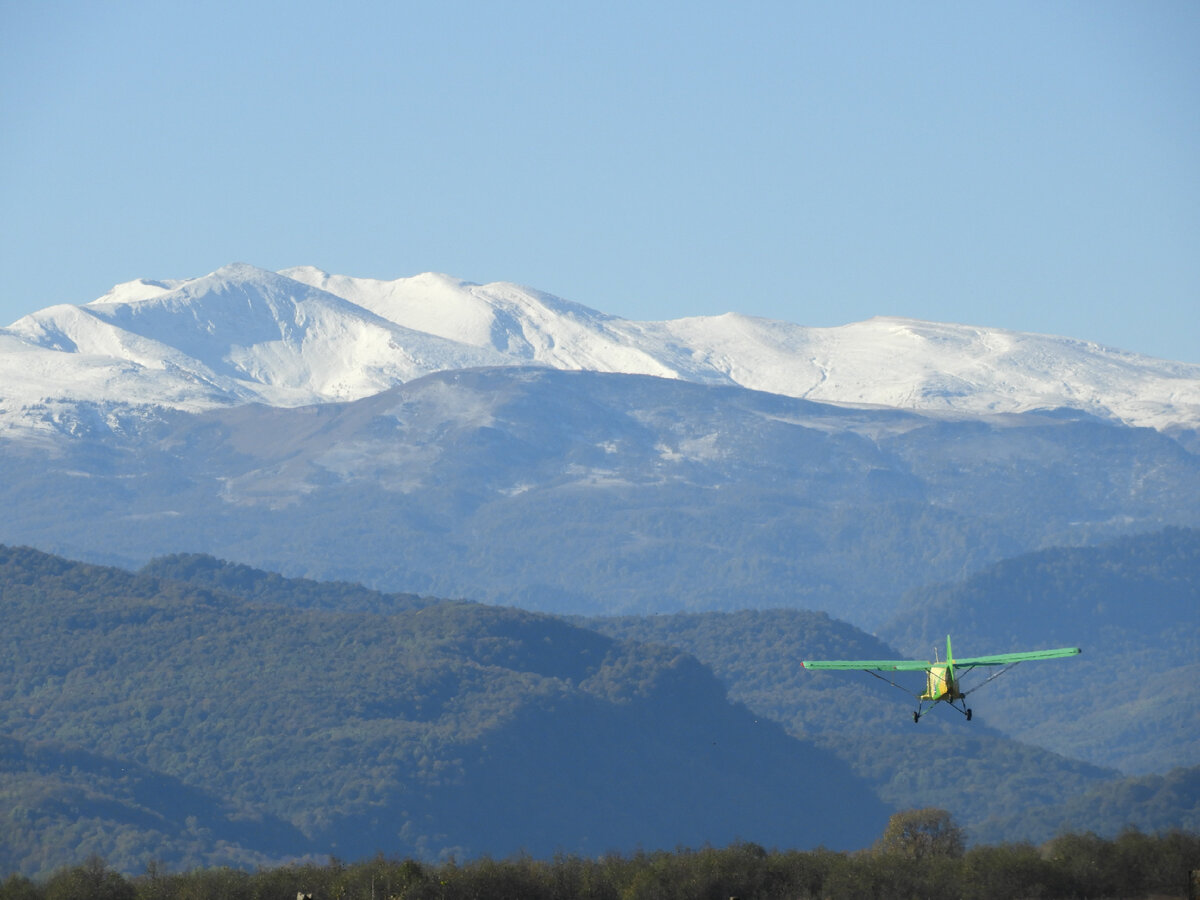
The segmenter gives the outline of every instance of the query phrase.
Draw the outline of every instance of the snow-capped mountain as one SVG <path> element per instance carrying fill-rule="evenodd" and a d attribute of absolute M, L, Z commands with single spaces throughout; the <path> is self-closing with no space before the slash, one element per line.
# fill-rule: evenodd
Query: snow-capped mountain
<path fill-rule="evenodd" d="M 1198 527 L 1200 366 L 1160 361 L 1060 338 L 883 317 L 830 329 L 731 315 L 660 322 L 629 321 L 512 284 L 477 285 L 431 274 L 389 281 L 349 278 L 306 268 L 273 272 L 235 264 L 196 280 L 123 283 L 91 304 L 49 307 L 0 331 L 0 436 L 0 497 L 8 513 L 0 540 L 131 562 L 160 552 L 203 551 L 306 574 L 562 611 L 656 609 L 656 604 L 803 603 L 867 621 L 909 587 L 956 576 L 1009 554 L 1173 525 Z"/>
<path fill-rule="evenodd" d="M 1200 427 L 1200 365 L 1163 361 L 1066 338 L 887 317 L 831 328 L 816 328 L 734 314 L 653 322 L 623 320 L 541 292 L 506 283 L 476 285 L 435 273 L 387 281 L 332 275 L 308 266 L 272 272 L 237 263 L 197 279 L 125 282 L 89 304 L 50 306 L 0 330 L 0 430 L 61 428 L 76 404 L 165 407 L 193 411 L 258 402 L 280 407 L 359 399 L 433 372 L 481 366 L 538 365 L 561 369 L 651 375 L 709 384 L 728 384 L 823 402 L 977 414 L 1069 407 L 1128 424 L 1166 429 Z"/>

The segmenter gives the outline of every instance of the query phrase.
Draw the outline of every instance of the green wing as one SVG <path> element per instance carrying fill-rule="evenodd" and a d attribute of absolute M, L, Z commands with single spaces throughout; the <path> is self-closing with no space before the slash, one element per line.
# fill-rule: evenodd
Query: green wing
<path fill-rule="evenodd" d="M 813 661 L 801 662 L 802 667 L 815 670 L 856 670 L 909 671 L 928 670 L 939 663 L 917 660 L 847 660 Z M 1081 653 L 1081 649 L 1076 647 L 1024 652 L 956 659 L 952 663 L 955 668 L 998 665 L 1008 665 L 1025 661 L 1052 659 L 1072 656 Z"/>
<path fill-rule="evenodd" d="M 953 660 L 955 667 L 966 666 L 977 666 L 1006 665 L 1026 661 L 1052 659 L 1076 655 L 1081 653 L 1081 648 L 1062 648 L 1050 650 L 1023 652 L 958 659 Z"/>
<path fill-rule="evenodd" d="M 801 663 L 802 667 L 809 669 L 846 670 L 879 670 L 883 671 L 928 670 L 933 664 L 927 661 L 911 660 L 863 660 L 857 661 L 841 660 L 831 661 L 805 661 Z"/>

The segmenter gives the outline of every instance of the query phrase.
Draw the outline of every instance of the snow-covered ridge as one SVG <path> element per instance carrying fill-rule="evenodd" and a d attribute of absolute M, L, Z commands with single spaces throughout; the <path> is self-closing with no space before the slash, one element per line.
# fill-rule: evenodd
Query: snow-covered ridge
<path fill-rule="evenodd" d="M 652 375 L 713 384 L 728 384 L 820 401 L 978 414 L 1069 407 L 1130 424 L 1160 428 L 1200 427 L 1200 365 L 1164 361 L 1061 337 L 885 317 L 833 328 L 817 328 L 733 314 L 655 322 L 626 321 L 553 296 L 509 283 L 471 284 L 445 275 L 427 274 L 387 281 L 332 275 L 308 266 L 272 272 L 237 263 L 200 278 L 122 283 L 89 304 L 51 306 L 0 330 L 0 431 L 50 424 L 62 409 L 81 402 L 198 410 L 257 401 L 280 407 L 358 399 L 434 371 L 487 365 L 528 365 Z"/>

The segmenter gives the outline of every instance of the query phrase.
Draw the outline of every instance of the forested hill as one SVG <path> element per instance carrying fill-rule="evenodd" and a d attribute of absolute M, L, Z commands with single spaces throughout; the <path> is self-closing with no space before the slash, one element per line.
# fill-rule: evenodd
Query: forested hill
<path fill-rule="evenodd" d="M 1083 647 L 1084 653 L 1067 665 L 1029 664 L 988 686 L 989 721 L 1018 738 L 1132 773 L 1164 773 L 1174 767 L 1200 764 L 1200 529 L 1167 528 L 1161 532 L 1119 539 L 1098 547 L 1047 550 L 1010 559 L 990 567 L 960 583 L 936 586 L 907 594 L 902 612 L 879 633 L 894 646 L 916 653 L 953 634 L 956 654 L 969 655 L 1070 645 Z M 1061 712 L 1054 717 L 1041 714 L 1048 703 Z"/>
<path fill-rule="evenodd" d="M 168 867 L 213 864 L 256 865 L 303 853 L 357 858 L 377 852 L 419 856 L 583 852 L 753 840 L 772 847 L 863 847 L 881 832 L 888 810 L 836 757 L 727 701 L 723 687 L 703 665 L 679 650 L 620 641 L 548 616 L 460 602 L 358 596 L 362 602 L 396 609 L 390 613 L 297 608 L 266 601 L 275 594 L 263 588 L 253 603 L 233 593 L 151 575 L 75 563 L 29 549 L 0 547 L 0 610 L 5 624 L 0 662 L 0 805 L 12 812 L 0 820 L 0 869 L 38 874 L 97 852 L 125 871 L 141 871 L 151 858 Z M 328 606 L 313 582 L 299 605 Z"/>
<path fill-rule="evenodd" d="M 860 672 L 814 672 L 799 667 L 805 658 L 897 658 L 897 651 L 854 627 L 822 614 L 791 609 L 586 620 L 597 631 L 626 639 L 658 642 L 697 655 L 726 683 L 730 696 L 747 704 L 755 713 L 777 719 L 794 734 L 808 736 L 842 758 L 888 802 L 898 808 L 942 807 L 966 827 L 969 839 L 995 841 L 1043 840 L 1057 833 L 1059 822 L 1047 808 L 1119 779 L 1120 774 L 1013 740 L 987 725 L 987 715 L 978 715 L 969 725 L 949 709 L 928 715 L 915 727 L 910 716 L 913 700 L 884 681 Z M 1115 835 L 1127 820 L 1085 815 L 1070 822 L 1072 827 Z M 1163 810 L 1149 827 L 1168 827 L 1176 822 L 1178 809 Z"/>
<path fill-rule="evenodd" d="M 1200 660 L 1200 629 L 1196 614 L 1200 607 L 1200 530 L 1174 527 L 1157 532 L 1122 538 L 1094 547 L 1054 548 L 1015 557 L 986 568 L 962 581 L 908 591 L 896 616 L 879 631 L 884 638 L 904 651 L 923 652 L 949 629 L 957 641 L 981 647 L 1018 645 L 1023 647 L 1078 644 L 1094 648 L 1099 640 L 1125 646 L 1163 640 L 1164 650 L 1177 648 Z"/>
<path fill-rule="evenodd" d="M 892 645 L 819 612 L 767 610 L 577 620 L 614 637 L 665 644 L 697 656 L 723 680 L 733 698 L 830 748 L 873 784 L 884 799 L 900 807 L 940 806 L 953 812 L 974 840 L 1045 840 L 1066 827 L 1115 836 L 1128 823 L 1145 828 L 1200 827 L 1200 697 L 1194 687 L 1200 680 L 1200 531 L 1169 529 L 1093 548 L 1053 550 L 1006 561 L 964 582 L 911 593 L 906 610 L 883 635 Z M 867 673 L 805 671 L 801 659 L 927 657 L 950 631 L 959 656 L 1067 645 L 1084 646 L 1082 657 L 1021 665 L 971 697 L 975 715 L 970 724 L 944 707 L 913 725 L 910 714 L 913 698 Z M 920 690 L 921 678 L 895 675 L 911 689 Z M 987 676 L 970 675 L 968 690 Z M 1118 770 L 1146 777 L 1121 778 Z"/>
<path fill-rule="evenodd" d="M 172 554 L 153 559 L 138 571 L 139 575 L 183 582 L 198 587 L 226 592 L 251 602 L 274 604 L 299 609 L 323 609 L 327 610 L 390 613 L 410 611 L 446 601 L 405 593 L 386 593 L 349 582 L 316 580 L 295 577 L 291 578 L 238 563 L 221 560 L 206 554 Z"/>
<path fill-rule="evenodd" d="M 0 868 L 43 873 L 96 852 L 131 873 L 153 858 L 166 866 L 265 865 L 299 854 L 353 858 L 379 851 L 418 857 L 668 847 L 751 839 L 772 847 L 861 846 L 879 834 L 888 806 L 949 808 L 975 841 L 1044 840 L 1066 829 L 1114 836 L 1128 823 L 1149 830 L 1200 825 L 1193 713 L 1195 617 L 1172 618 L 1195 607 L 1196 532 L 1174 529 L 1092 550 L 1052 551 L 1007 562 L 963 584 L 912 595 L 912 620 L 952 631 L 960 654 L 1014 648 L 979 644 L 978 622 L 1016 612 L 1023 628 L 1038 629 L 1041 607 L 1025 611 L 1017 601 L 1033 593 L 1043 599 L 1045 642 L 1024 631 L 1007 636 L 1025 649 L 1079 638 L 1084 657 L 1022 666 L 975 697 L 975 720 L 932 714 L 913 726 L 903 693 L 861 673 L 819 673 L 799 668 L 802 658 L 891 658 L 905 653 L 825 613 L 773 610 L 564 621 L 518 610 L 369 590 L 352 584 L 292 579 L 199 555 L 159 558 L 137 574 L 0 545 L 0 613 L 6 626 L 0 670 L 0 802 L 12 812 L 0 821 Z M 1151 760 L 1137 779 L 1044 747 L 1041 733 L 1127 760 Z"/>

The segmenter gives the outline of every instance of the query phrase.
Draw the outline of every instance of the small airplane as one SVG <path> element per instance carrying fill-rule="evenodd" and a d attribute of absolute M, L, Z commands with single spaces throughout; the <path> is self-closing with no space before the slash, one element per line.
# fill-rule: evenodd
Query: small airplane
<path fill-rule="evenodd" d="M 972 710 L 966 706 L 965 697 L 1020 662 L 1060 658 L 1081 654 L 1079 647 L 984 656 L 955 660 L 952 655 L 950 636 L 946 635 L 946 660 L 933 662 L 916 660 L 858 660 L 802 661 L 802 667 L 815 670 L 863 670 L 904 690 L 909 689 L 875 673 L 879 671 L 925 671 L 927 675 L 925 692 L 918 694 L 909 691 L 918 701 L 918 709 L 912 713 L 914 723 L 918 722 L 923 714 L 938 702 L 944 702 L 965 715 L 969 722 L 972 718 Z M 961 691 L 960 678 L 976 668 L 985 666 L 1001 666 L 1005 667 L 969 690 Z"/>

